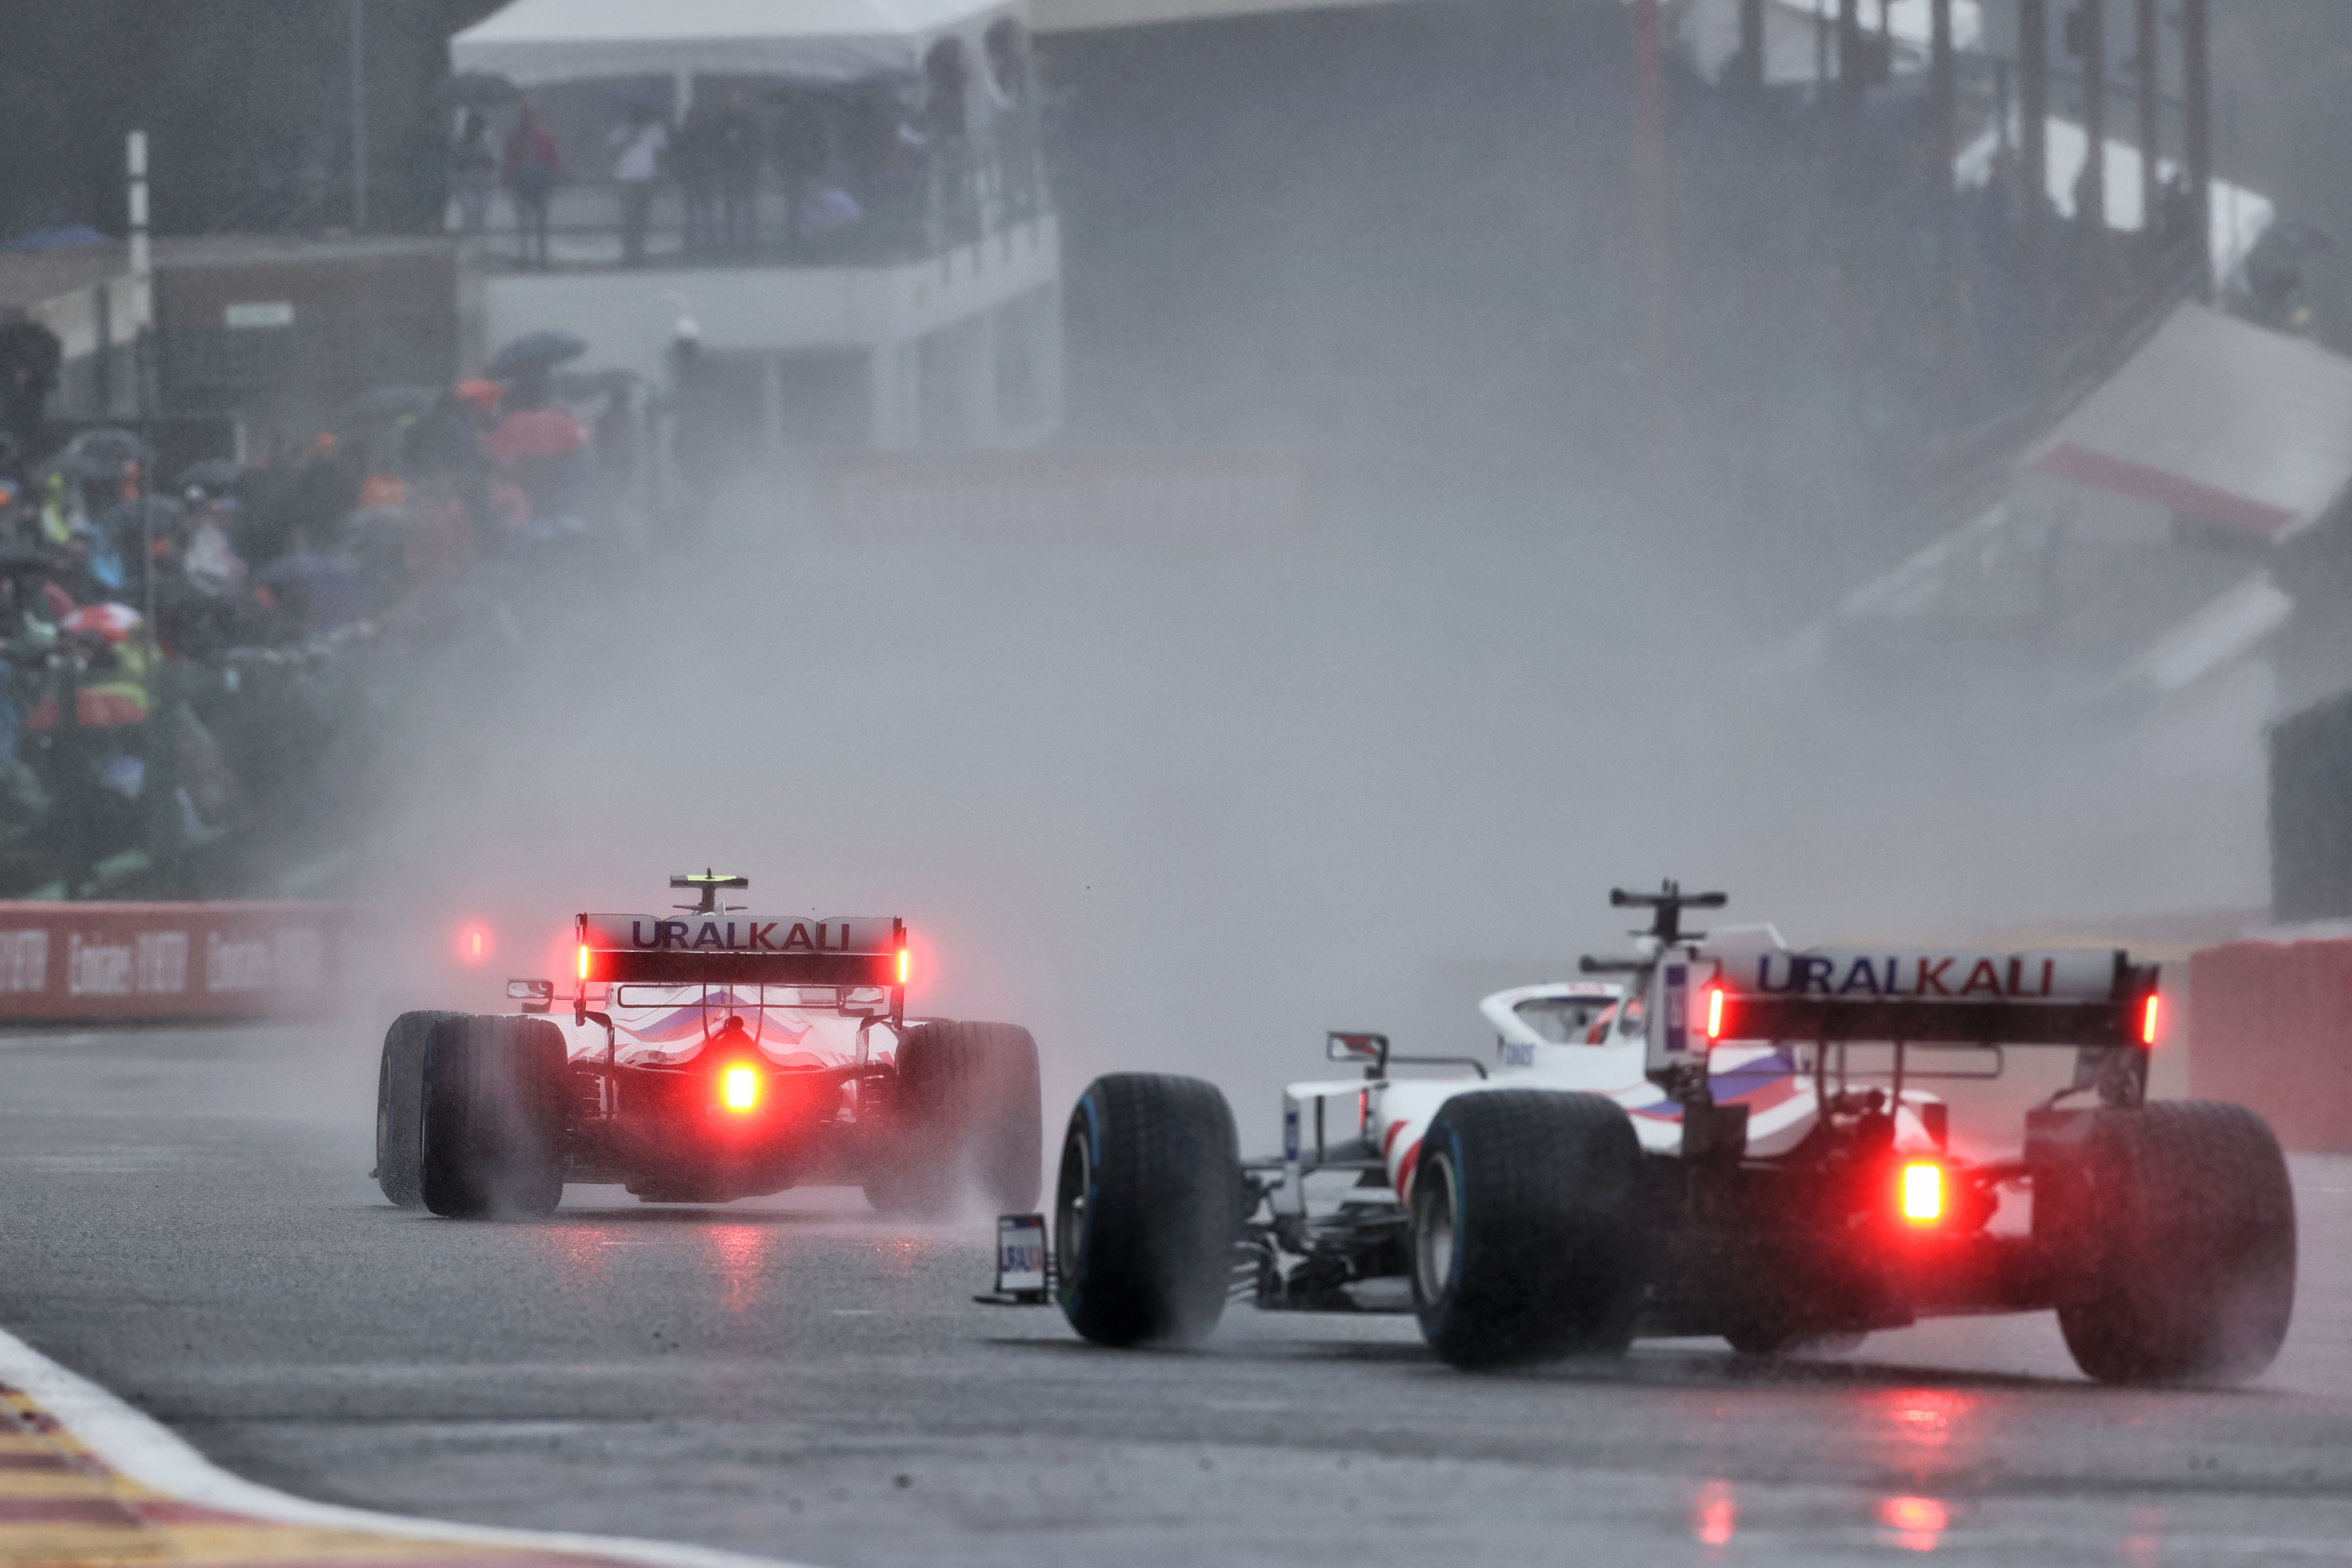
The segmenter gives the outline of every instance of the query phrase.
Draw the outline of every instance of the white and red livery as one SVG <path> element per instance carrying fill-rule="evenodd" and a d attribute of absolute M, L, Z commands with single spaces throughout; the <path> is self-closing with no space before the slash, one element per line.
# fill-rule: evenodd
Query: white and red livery
<path fill-rule="evenodd" d="M 1479 1005 L 1496 1038 L 1493 1057 L 1406 1057 L 1377 1033 L 1331 1032 L 1326 1053 L 1360 1074 L 1288 1085 L 1279 1156 L 1240 1160 L 1222 1095 L 1199 1080 L 1130 1073 L 1097 1079 L 1075 1109 L 1060 1166 L 1056 1236 L 1058 1297 L 1079 1332 L 1106 1344 L 1198 1337 L 1232 1297 L 1270 1310 L 1412 1310 L 1441 1358 L 1468 1366 L 1622 1349 L 1637 1335 L 1720 1335 L 1748 1354 L 1860 1337 L 1930 1315 L 2054 1309 L 2080 1365 L 2105 1381 L 2230 1380 L 2260 1372 L 2284 1339 L 2295 1276 L 2293 1201 L 2276 1142 L 2262 1121 L 2235 1105 L 2147 1102 L 2147 1065 L 2162 1023 L 2158 971 L 2116 950 L 1791 949 L 1770 926 L 1688 932 L 1683 914 L 1725 902 L 1666 884 L 1659 893 L 1612 892 L 1612 902 L 1654 911 L 1630 958 L 1584 961 L 1591 978 L 1500 991 Z M 1928 1083 L 1998 1075 L 2010 1047 L 2071 1047 L 2076 1065 L 2068 1087 L 2030 1115 L 2013 1152 L 1964 1158 L 1951 1147 L 1948 1106 Z M 2029 1200 L 2031 1224 L 1990 1226 L 2005 1189 Z M 1451 1065 L 1469 1076 L 1399 1076 L 1397 1068 Z"/>
<path fill-rule="evenodd" d="M 582 913 L 575 918 L 572 989 L 561 998 L 552 979 L 510 981 L 518 1015 L 404 1014 L 386 1034 L 379 1078 L 376 1178 L 392 1202 L 457 1216 L 549 1213 L 568 1184 L 616 1184 L 645 1201 L 716 1203 L 809 1184 L 856 1184 L 884 1211 L 944 1214 L 970 1186 L 1003 1206 L 1034 1204 L 1040 1181 L 1038 1069 L 1034 1040 L 1018 1026 L 906 1016 L 909 956 L 904 922 L 892 917 L 761 915 L 719 900 L 749 880 L 709 872 L 670 879 L 700 900 L 662 913 Z"/>

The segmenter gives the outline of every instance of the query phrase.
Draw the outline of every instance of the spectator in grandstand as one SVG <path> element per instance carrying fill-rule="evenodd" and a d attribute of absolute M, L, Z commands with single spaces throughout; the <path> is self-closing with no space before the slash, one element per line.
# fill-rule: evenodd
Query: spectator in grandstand
<path fill-rule="evenodd" d="M 829 162 L 829 128 L 822 103 L 809 89 L 788 88 L 777 94 L 772 136 L 773 161 L 781 179 L 784 206 L 784 240 L 788 250 L 799 250 L 806 238 L 808 210 Z"/>
<path fill-rule="evenodd" d="M 716 141 L 716 122 L 720 106 L 707 94 L 691 104 L 671 142 L 671 170 L 679 185 L 682 209 L 682 245 L 690 253 L 701 253 L 714 248 L 718 242 Z"/>
<path fill-rule="evenodd" d="M 757 247 L 757 185 L 764 157 L 761 123 L 740 89 L 731 89 L 711 121 L 711 154 L 720 197 L 720 245 L 726 249 L 747 253 Z"/>
<path fill-rule="evenodd" d="M 614 154 L 614 174 L 620 198 L 624 266 L 643 266 L 650 211 L 658 179 L 667 158 L 669 138 L 667 124 L 650 105 L 633 102 L 608 139 Z"/>
<path fill-rule="evenodd" d="M 486 231 L 489 201 L 498 182 L 499 162 L 488 142 L 488 120 L 480 110 L 467 110 L 449 156 L 449 184 L 458 205 L 460 231 L 468 236 L 478 236 Z"/>
<path fill-rule="evenodd" d="M 528 265 L 542 267 L 548 265 L 550 246 L 549 199 L 562 177 L 561 158 L 553 138 L 541 123 L 533 101 L 524 99 L 519 121 L 507 139 L 502 163 L 502 173 L 515 205 L 522 260 Z"/>

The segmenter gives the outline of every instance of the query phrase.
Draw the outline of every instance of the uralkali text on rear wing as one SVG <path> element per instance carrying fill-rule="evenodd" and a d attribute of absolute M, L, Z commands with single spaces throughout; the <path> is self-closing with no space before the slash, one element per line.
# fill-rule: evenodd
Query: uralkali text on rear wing
<path fill-rule="evenodd" d="M 577 921 L 578 978 L 584 983 L 702 983 L 884 986 L 901 986 L 907 979 L 905 928 L 896 918 L 776 916 L 722 911 L 668 916 L 637 913 L 583 913 Z"/>
<path fill-rule="evenodd" d="M 2118 950 L 2050 950 L 2012 953 L 1825 948 L 1716 952 L 1696 946 L 1662 955 L 1652 978 L 1648 1064 L 1653 1075 L 1699 1059 L 1718 1042 L 1880 1042 L 1927 1045 L 2044 1045 L 2086 1048 L 2153 1045 L 2158 1023 L 2158 967 L 2133 963 Z"/>

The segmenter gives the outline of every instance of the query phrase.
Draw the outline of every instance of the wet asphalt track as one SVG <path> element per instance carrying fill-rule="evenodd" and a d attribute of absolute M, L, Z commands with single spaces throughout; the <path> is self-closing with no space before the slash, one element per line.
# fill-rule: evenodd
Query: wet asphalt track
<path fill-rule="evenodd" d="M 2352 1161 L 2297 1162 L 2305 1264 L 2296 1324 L 2281 1363 L 2251 1392 L 2108 1392 L 2079 1381 L 2047 1319 L 1948 1322 L 1877 1338 L 1851 1359 L 1760 1369 L 1706 1342 L 1646 1345 L 1622 1364 L 1469 1378 L 1432 1363 L 1407 1318 L 1234 1318 L 1206 1353 L 1118 1355 L 1080 1347 L 1053 1311 L 973 1305 L 990 1265 L 984 1224 L 910 1233 L 877 1224 L 854 1194 L 827 1193 L 712 1210 L 644 1207 L 614 1189 L 573 1189 L 552 1224 L 462 1226 L 391 1209 L 365 1178 L 371 1060 L 357 1030 L 284 1028 L 0 1037 L 0 1324 L 134 1401 L 236 1471 L 303 1495 L 486 1522 L 671 1537 L 821 1564 L 1826 1563 L 1878 1559 L 2049 1564 L 2352 1560 L 2352 1351 L 2344 1300 L 2352 1237 Z"/>

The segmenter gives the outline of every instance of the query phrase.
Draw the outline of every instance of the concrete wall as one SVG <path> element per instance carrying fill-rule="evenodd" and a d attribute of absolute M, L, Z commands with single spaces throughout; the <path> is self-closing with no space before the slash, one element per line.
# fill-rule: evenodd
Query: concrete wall
<path fill-rule="evenodd" d="M 481 280 L 485 342 L 490 349 L 532 331 L 553 330 L 577 333 L 592 344 L 583 366 L 628 369 L 655 380 L 666 375 L 666 355 L 680 316 L 694 318 L 707 350 L 719 352 L 865 347 L 907 342 L 1057 280 L 1060 268 L 1058 227 L 1050 216 L 926 260 L 872 267 L 728 267 L 486 273 Z"/>

